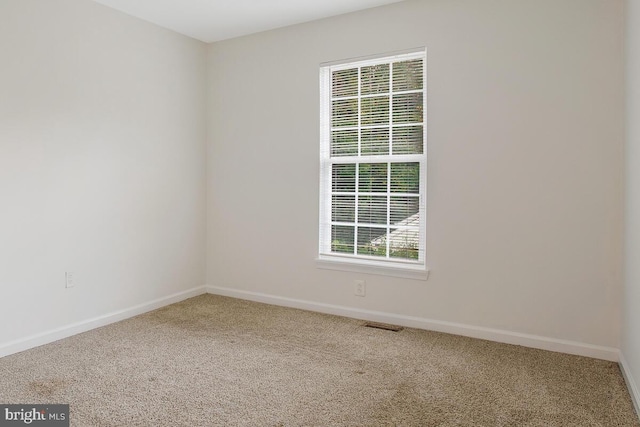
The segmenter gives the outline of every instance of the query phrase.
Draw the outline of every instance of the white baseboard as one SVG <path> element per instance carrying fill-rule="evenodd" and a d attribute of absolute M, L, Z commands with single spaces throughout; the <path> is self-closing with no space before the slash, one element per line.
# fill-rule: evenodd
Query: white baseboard
<path fill-rule="evenodd" d="M 0 357 L 16 353 L 135 316 L 205 293 L 209 293 L 265 303 L 372 321 L 441 332 L 504 343 L 595 358 L 617 362 L 621 362 L 622 370 L 637 408 L 640 401 L 640 393 L 623 360 L 618 349 L 570 341 L 456 323 L 361 309 L 302 300 L 229 288 L 210 286 L 202 286 L 104 315 L 9 342 L 0 345 Z"/>
<path fill-rule="evenodd" d="M 619 360 L 619 364 L 624 378 L 628 388 L 636 411 L 636 415 L 640 416 L 640 390 L 636 382 L 633 377 L 629 366 L 626 360 L 622 351 L 620 351 Z"/>
<path fill-rule="evenodd" d="M 409 327 L 459 335 L 503 343 L 588 357 L 618 362 L 619 358 L 619 352 L 617 348 L 601 346 L 577 342 L 483 327 L 395 314 L 301 300 L 260 293 L 215 286 L 205 286 L 208 293 L 248 300 L 330 314 L 365 320 L 399 325 Z"/>
<path fill-rule="evenodd" d="M 174 294 L 128 308 L 58 328 L 33 335 L 3 344 L 0 344 L 0 357 L 6 356 L 46 344 L 100 327 L 145 313 L 207 292 L 205 286 L 195 288 Z"/>

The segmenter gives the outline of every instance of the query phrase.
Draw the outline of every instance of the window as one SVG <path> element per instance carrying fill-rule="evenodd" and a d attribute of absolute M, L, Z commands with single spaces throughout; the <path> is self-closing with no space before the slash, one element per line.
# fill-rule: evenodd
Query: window
<path fill-rule="evenodd" d="M 321 126 L 321 146 L 319 252 L 319 260 L 348 265 L 368 266 L 380 269 L 426 271 L 425 258 L 426 200 L 426 125 L 425 121 L 426 93 L 425 89 L 426 53 L 421 51 L 340 64 L 324 65 L 320 69 Z"/>

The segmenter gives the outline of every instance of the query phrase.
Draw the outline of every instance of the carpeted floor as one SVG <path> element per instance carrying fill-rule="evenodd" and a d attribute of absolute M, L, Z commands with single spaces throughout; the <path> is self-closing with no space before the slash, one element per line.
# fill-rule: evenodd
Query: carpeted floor
<path fill-rule="evenodd" d="M 70 403 L 72 426 L 485 426 L 619 426 L 640 427 L 618 366 L 616 363 L 413 329 L 392 332 L 364 327 L 362 321 L 210 295 L 203 295 L 118 323 L 11 356 L 0 359 L 0 403 Z"/>

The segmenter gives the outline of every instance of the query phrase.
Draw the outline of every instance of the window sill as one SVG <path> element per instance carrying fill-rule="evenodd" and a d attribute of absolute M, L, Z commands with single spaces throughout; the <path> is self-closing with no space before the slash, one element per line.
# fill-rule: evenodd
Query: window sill
<path fill-rule="evenodd" d="M 429 270 L 420 266 L 401 267 L 387 266 L 359 261 L 320 257 L 316 259 L 316 268 L 325 269 L 379 275 L 426 281 L 429 276 Z"/>

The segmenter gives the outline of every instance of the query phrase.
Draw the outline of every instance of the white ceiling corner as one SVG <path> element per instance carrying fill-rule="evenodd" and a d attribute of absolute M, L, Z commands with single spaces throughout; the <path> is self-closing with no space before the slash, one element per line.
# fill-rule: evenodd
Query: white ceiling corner
<path fill-rule="evenodd" d="M 398 2 L 403 0 L 92 0 L 96 2 L 174 31 L 205 42 L 213 42 L 323 18 Z"/>

